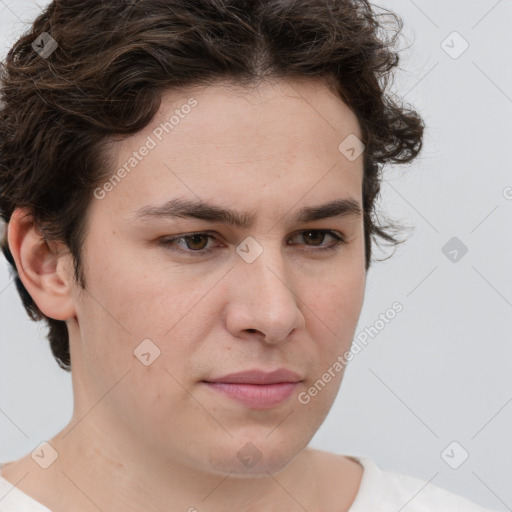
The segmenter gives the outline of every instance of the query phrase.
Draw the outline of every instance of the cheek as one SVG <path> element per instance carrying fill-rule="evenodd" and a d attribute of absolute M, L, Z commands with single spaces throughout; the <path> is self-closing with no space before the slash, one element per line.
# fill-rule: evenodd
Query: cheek
<path fill-rule="evenodd" d="M 324 322 L 326 330 L 328 327 L 333 334 L 340 333 L 345 333 L 355 327 L 363 304 L 365 284 L 365 277 L 363 272 L 354 271 L 353 273 L 344 273 L 337 276 L 332 275 L 321 281 L 309 286 L 308 299 L 304 301 L 308 304 L 308 309 L 315 313 L 317 318 L 317 322 Z"/>
<path fill-rule="evenodd" d="M 201 437 L 201 420 L 205 413 L 186 391 L 181 383 L 180 377 L 175 378 L 167 372 L 167 366 L 161 357 L 146 368 L 136 360 L 131 367 L 129 374 L 119 383 L 107 399 L 107 410 L 113 412 L 112 421 L 120 421 L 125 425 L 129 425 L 136 435 L 155 450 L 161 451 L 163 446 L 169 446 L 177 442 L 192 442 L 194 438 Z M 178 433 L 180 439 L 175 438 Z"/>
<path fill-rule="evenodd" d="M 309 299 L 305 300 L 308 306 L 303 309 L 309 334 L 314 343 L 317 363 L 315 373 L 321 375 L 335 362 L 337 357 L 343 354 L 350 348 L 359 319 L 364 299 L 365 279 L 365 272 L 355 271 L 351 273 L 342 274 L 335 278 L 324 280 L 316 285 L 315 292 Z"/>
<path fill-rule="evenodd" d="M 111 246 L 102 251 L 103 260 L 91 258 L 90 271 L 88 278 L 88 293 L 96 304 L 92 304 L 95 314 L 111 323 L 113 328 L 122 331 L 125 337 L 129 332 L 134 340 L 161 336 L 172 328 L 179 318 L 183 317 L 193 306 L 195 297 L 199 294 L 202 286 L 190 286 L 190 280 L 185 280 L 184 276 L 169 269 L 163 271 L 156 265 L 148 265 L 147 261 L 137 256 L 136 252 L 123 251 L 122 246 Z"/>

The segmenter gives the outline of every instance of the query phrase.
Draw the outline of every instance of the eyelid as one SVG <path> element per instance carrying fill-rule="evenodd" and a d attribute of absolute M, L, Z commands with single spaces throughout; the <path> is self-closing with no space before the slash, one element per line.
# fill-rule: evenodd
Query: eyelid
<path fill-rule="evenodd" d="M 215 249 L 211 247 L 207 249 L 195 250 L 197 251 L 177 248 L 175 242 L 197 235 L 203 235 L 216 240 L 218 233 L 211 231 L 196 231 L 198 232 L 185 233 L 169 237 L 163 237 L 158 241 L 160 245 L 167 249 L 179 254 L 195 256 L 205 256 L 211 253 Z M 287 240 L 287 241 L 301 234 L 309 232 L 319 232 L 331 237 L 335 240 L 328 245 L 313 246 L 307 246 L 311 248 L 303 251 L 311 254 L 325 254 L 338 250 L 340 246 L 348 243 L 345 234 L 339 231 L 330 229 L 312 228 L 295 231 Z M 294 245 L 308 245 L 306 244 L 291 244 Z"/>
<path fill-rule="evenodd" d="M 292 234 L 292 235 L 289 239 L 293 238 L 298 235 L 309 232 L 319 232 L 332 237 L 336 241 L 343 243 L 347 243 L 345 235 L 341 232 L 336 230 L 328 229 L 312 228 L 307 229 L 303 229 L 296 232 Z M 330 246 L 328 246 L 318 246 L 322 248 L 326 248 Z M 317 247 L 313 245 L 308 247 L 314 248 Z M 334 245 L 332 242 L 331 246 Z"/>

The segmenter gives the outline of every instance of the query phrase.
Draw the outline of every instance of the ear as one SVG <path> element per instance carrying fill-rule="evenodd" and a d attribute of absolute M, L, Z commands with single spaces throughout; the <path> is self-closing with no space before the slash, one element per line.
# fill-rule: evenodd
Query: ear
<path fill-rule="evenodd" d="M 8 225 L 8 242 L 21 280 L 26 289 L 43 314 L 52 319 L 65 321 L 75 316 L 75 310 L 72 298 L 72 291 L 74 283 L 73 276 L 70 265 L 71 257 L 64 244 L 52 243 L 47 242 L 35 226 L 33 216 L 27 208 L 18 208 L 13 213 Z"/>

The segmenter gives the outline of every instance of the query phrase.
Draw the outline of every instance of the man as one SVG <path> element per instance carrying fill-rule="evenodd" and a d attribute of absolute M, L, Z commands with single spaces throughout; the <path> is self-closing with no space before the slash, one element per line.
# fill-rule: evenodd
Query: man
<path fill-rule="evenodd" d="M 468 500 L 414 478 L 385 472 L 369 459 L 330 454 L 306 446 L 327 416 L 339 389 L 345 367 L 337 358 L 350 348 L 361 309 L 374 237 L 396 241 L 374 218 L 374 201 L 379 191 L 381 164 L 410 162 L 421 150 L 423 126 L 420 116 L 387 98 L 382 84 L 398 61 L 389 41 L 378 39 L 379 20 L 366 1 L 218 1 L 120 0 L 104 2 L 62 0 L 51 4 L 7 55 L 0 120 L 0 211 L 9 228 L 1 248 L 17 272 L 17 287 L 31 317 L 47 321 L 52 351 L 60 365 L 73 373 L 74 416 L 61 432 L 26 456 L 1 468 L 2 511 L 210 511 L 396 511 L 410 501 L 409 510 L 484 510 Z M 315 383 L 327 374 L 328 385 L 315 393 Z"/>

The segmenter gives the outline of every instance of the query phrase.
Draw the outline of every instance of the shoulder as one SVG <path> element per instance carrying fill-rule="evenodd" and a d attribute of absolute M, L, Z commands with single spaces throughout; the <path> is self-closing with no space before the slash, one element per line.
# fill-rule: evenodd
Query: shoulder
<path fill-rule="evenodd" d="M 465 498 L 435 485 L 428 481 L 415 477 L 395 472 L 383 470 L 371 459 L 364 457 L 348 457 L 357 461 L 364 467 L 364 471 L 359 490 L 355 500 L 348 512 L 366 512 L 370 509 L 374 512 L 384 512 L 402 510 L 409 512 L 430 512 L 434 510 L 438 512 L 493 512 Z"/>
<path fill-rule="evenodd" d="M 22 459 L 16 461 L 0 462 L 0 510 L 3 512 L 51 512 L 51 510 L 37 501 L 31 496 L 19 488 L 18 484 L 24 483 L 24 479 L 28 472 L 23 470 Z"/>

